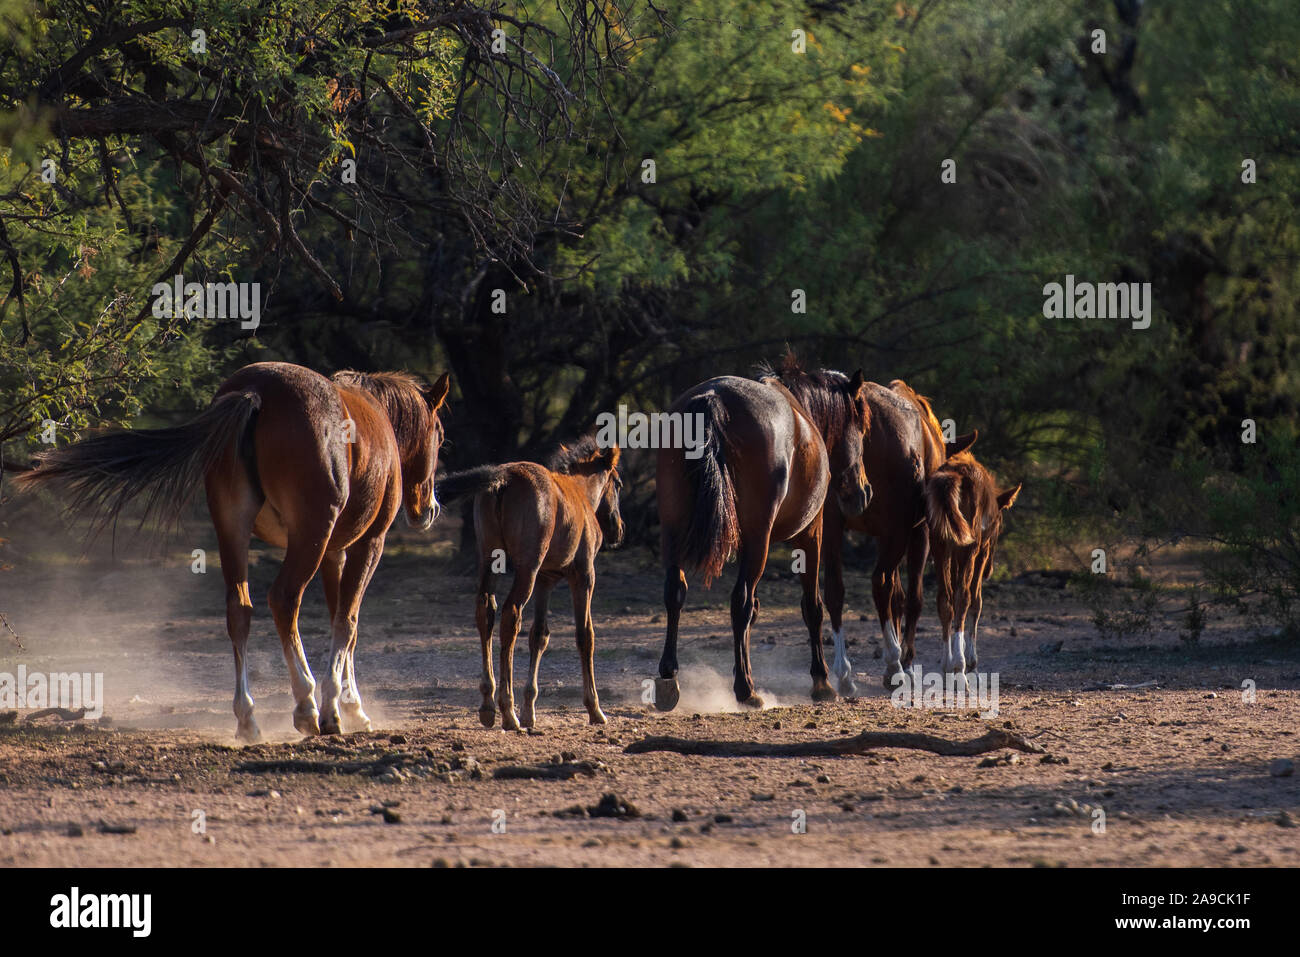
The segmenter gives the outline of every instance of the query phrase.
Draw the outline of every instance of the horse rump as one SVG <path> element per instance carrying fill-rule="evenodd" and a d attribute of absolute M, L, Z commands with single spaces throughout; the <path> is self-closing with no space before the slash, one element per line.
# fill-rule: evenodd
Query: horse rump
<path fill-rule="evenodd" d="M 974 535 L 961 510 L 963 476 L 959 472 L 949 469 L 939 469 L 926 481 L 925 492 L 926 516 L 931 535 L 944 542 L 962 546 L 974 543 Z"/>

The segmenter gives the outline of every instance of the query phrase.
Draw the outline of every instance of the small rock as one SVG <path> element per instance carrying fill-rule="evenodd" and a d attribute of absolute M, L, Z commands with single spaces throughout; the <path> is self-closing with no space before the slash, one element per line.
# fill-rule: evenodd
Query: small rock
<path fill-rule="evenodd" d="M 1294 764 L 1292 760 L 1283 758 L 1272 761 L 1269 766 L 1269 772 L 1272 777 L 1291 777 L 1294 773 Z"/>

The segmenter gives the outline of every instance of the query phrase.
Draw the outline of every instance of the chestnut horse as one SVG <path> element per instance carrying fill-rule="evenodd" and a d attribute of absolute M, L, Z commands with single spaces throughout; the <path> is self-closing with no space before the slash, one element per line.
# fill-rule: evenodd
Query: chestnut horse
<path fill-rule="evenodd" d="M 976 642 L 978 625 L 982 610 L 982 585 L 990 575 L 992 558 L 1001 529 L 1002 513 L 1013 505 L 1021 489 L 1020 485 L 999 491 L 994 478 L 968 451 L 952 458 L 935 471 L 926 484 L 927 525 L 938 579 L 937 604 L 944 644 L 943 671 L 957 674 L 965 684 L 965 674 L 976 670 L 978 662 Z M 965 625 L 968 609 L 972 615 L 969 645 L 964 643 Z"/>
<path fill-rule="evenodd" d="M 445 504 L 475 494 L 474 518 L 479 557 L 479 581 L 475 606 L 482 651 L 480 722 L 489 729 L 495 724 L 491 639 L 497 605 L 494 593 L 495 574 L 504 570 L 504 558 L 514 567 L 514 579 L 501 616 L 500 683 L 497 700 L 504 730 L 535 727 L 539 663 L 550 639 L 547 617 L 550 592 L 561 577 L 568 580 L 574 608 L 575 632 L 583 678 L 583 699 L 591 724 L 605 724 L 594 679 L 594 631 L 591 615 L 595 555 L 607 538 L 613 548 L 622 543 L 624 527 L 619 510 L 620 477 L 617 470 L 620 454 L 618 447 L 600 448 L 590 435 L 569 448 L 563 446 L 544 466 L 528 462 L 482 466 L 439 479 L 436 487 Z M 522 722 L 515 714 L 512 686 L 513 652 L 523 610 L 535 591 L 534 621 L 529 635 L 530 677 L 524 696 Z"/>
<path fill-rule="evenodd" d="M 168 517 L 174 524 L 197 486 L 202 481 L 219 545 L 236 676 L 234 704 L 238 737 L 249 742 L 260 739 L 249 692 L 245 657 L 252 611 L 247 572 L 250 536 L 286 550 L 268 598 L 293 684 L 295 728 L 306 734 L 338 733 L 345 718 L 351 729 L 369 729 L 371 723 L 362 708 L 353 665 L 359 606 L 381 555 L 389 527 L 403 505 L 408 524 L 427 529 L 438 514 L 433 479 L 443 432 L 437 413 L 449 391 L 449 375 L 424 388 L 409 374 L 340 372 L 330 379 L 300 366 L 269 361 L 245 366 L 223 383 L 207 410 L 188 423 L 174 428 L 112 432 L 43 454 L 36 469 L 19 477 L 27 485 L 50 481 L 70 486 L 73 511 L 87 511 L 100 527 L 115 518 L 131 497 L 145 495 L 145 516 Z M 319 712 L 314 697 L 315 687 L 298 632 L 298 617 L 303 591 L 320 568 L 332 625 L 329 673 L 322 686 Z"/>
<path fill-rule="evenodd" d="M 823 560 L 825 567 L 825 598 L 834 644 L 833 670 L 841 693 L 849 697 L 856 692 L 846 648 L 843 620 L 843 545 L 846 528 L 876 537 L 878 549 L 872 576 L 873 596 L 884 640 L 884 686 L 892 689 L 894 679 L 913 659 L 916 624 L 923 605 L 922 576 L 928 553 L 928 538 L 925 526 L 925 481 L 948 457 L 969 447 L 977 434 L 969 433 L 947 444 L 929 402 L 900 380 L 894 380 L 888 389 L 874 382 L 865 383 L 864 396 L 870 412 L 870 429 L 863 451 L 863 464 L 873 492 L 870 506 L 861 515 L 846 514 L 836 502 L 828 501 L 823 540 Z M 897 570 L 905 557 L 907 561 L 908 587 L 905 598 Z"/>
<path fill-rule="evenodd" d="M 862 445 L 868 422 L 861 371 L 851 379 L 836 371 L 803 372 L 790 356 L 780 378 L 768 374 L 758 381 L 728 376 L 710 379 L 685 392 L 670 406 L 670 414 L 698 417 L 703 424 L 702 445 L 694 449 L 660 448 L 657 461 L 657 498 L 665 574 L 666 638 L 656 683 L 655 707 L 670 711 L 679 701 L 677 646 L 680 615 L 687 592 L 686 568 L 702 573 L 707 588 L 733 552 L 739 555 L 739 570 L 730 601 L 735 663 L 734 689 L 738 702 L 755 708 L 763 705 L 753 686 L 748 638 L 759 607 L 756 591 L 772 542 L 788 541 L 804 555 L 802 613 L 809 632 L 813 700 L 833 700 L 821 643 L 822 605 L 817 586 L 824 503 L 832 499 L 849 515 L 865 510 L 872 494 L 862 468 Z M 806 397 L 797 399 L 792 384 Z"/>

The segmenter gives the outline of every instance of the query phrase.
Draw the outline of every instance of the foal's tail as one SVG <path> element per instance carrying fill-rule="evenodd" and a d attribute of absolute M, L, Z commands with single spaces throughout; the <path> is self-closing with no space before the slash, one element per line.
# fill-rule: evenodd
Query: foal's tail
<path fill-rule="evenodd" d="M 449 505 L 461 499 L 484 492 L 496 492 L 506 483 L 508 476 L 507 470 L 499 465 L 485 465 L 450 474 L 437 480 L 435 486 L 435 494 L 438 501 L 444 505 Z"/>
<path fill-rule="evenodd" d="M 177 427 L 118 431 L 100 435 L 38 455 L 38 467 L 15 478 L 18 486 L 31 487 L 47 483 L 67 488 L 72 494 L 68 510 L 89 516 L 93 533 L 113 521 L 130 500 L 143 493 L 145 504 L 139 527 L 154 518 L 161 519 L 165 527 L 175 527 L 195 489 L 231 444 L 241 439 L 261 404 L 260 396 L 252 392 L 222 394 L 195 419 Z"/>
<path fill-rule="evenodd" d="M 692 511 L 682 545 L 682 559 L 686 565 L 701 573 L 706 587 L 721 573 L 728 558 L 739 546 L 740 538 L 733 480 L 726 466 L 723 430 L 729 416 L 717 392 L 707 392 L 691 399 L 684 410 L 685 415 L 703 415 L 704 443 L 702 454 L 696 459 L 686 458 L 686 477 L 693 496 Z"/>
<path fill-rule="evenodd" d="M 942 468 L 931 476 L 925 485 L 925 497 L 927 521 L 931 534 L 941 540 L 958 545 L 971 545 L 974 541 L 974 535 L 961 510 L 962 477 L 960 473 Z"/>

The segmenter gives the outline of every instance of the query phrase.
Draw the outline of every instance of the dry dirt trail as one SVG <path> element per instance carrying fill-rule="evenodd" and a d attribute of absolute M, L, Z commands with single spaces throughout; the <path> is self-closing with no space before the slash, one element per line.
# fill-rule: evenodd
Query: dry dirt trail
<path fill-rule="evenodd" d="M 264 601 L 273 561 L 254 566 L 253 694 L 267 743 L 242 748 L 233 741 L 232 666 L 218 571 L 192 574 L 187 551 L 165 561 L 22 566 L 2 578 L 4 611 L 24 638 L 25 653 L 0 637 L 0 670 L 103 672 L 108 723 L 0 727 L 0 865 L 754 865 L 1069 865 L 1300 865 L 1300 779 L 1269 764 L 1300 757 L 1300 650 L 1280 642 L 1248 641 L 1240 624 L 1215 619 L 1197 648 L 1161 634 L 1142 645 L 1103 642 L 1055 577 L 1034 575 L 989 589 L 980 668 L 999 675 L 998 714 L 985 720 L 968 710 L 896 709 L 881 686 L 864 573 L 850 576 L 850 650 L 862 697 L 820 706 L 808 702 L 808 660 L 795 582 L 773 571 L 765 585 L 753 656 L 758 685 L 775 707 L 739 713 L 731 700 L 727 586 L 692 590 L 682 622 L 683 701 L 671 715 L 642 703 L 642 681 L 653 673 L 662 639 L 658 576 L 645 552 L 602 557 L 596 595 L 597 675 L 608 726 L 586 724 L 566 595 L 552 599 L 551 644 L 542 668 L 538 734 L 485 730 L 477 722 L 478 645 L 472 622 L 471 581 L 412 542 L 390 549 L 363 608 L 357 671 L 375 732 L 303 740 L 291 730 L 287 674 Z M 1048 752 L 955 757 L 883 748 L 859 757 L 737 758 L 625 753 L 626 745 L 650 735 L 785 743 L 846 737 L 864 730 L 922 731 L 956 740 L 979 737 L 990 725 L 1015 730 Z M 319 674 L 327 643 L 320 585 L 312 585 L 301 627 L 313 669 Z M 929 592 L 917 647 L 927 671 L 938 666 L 937 627 Z M 517 698 L 527 663 L 516 659 Z M 1104 690 L 1154 681 L 1155 687 Z"/>

